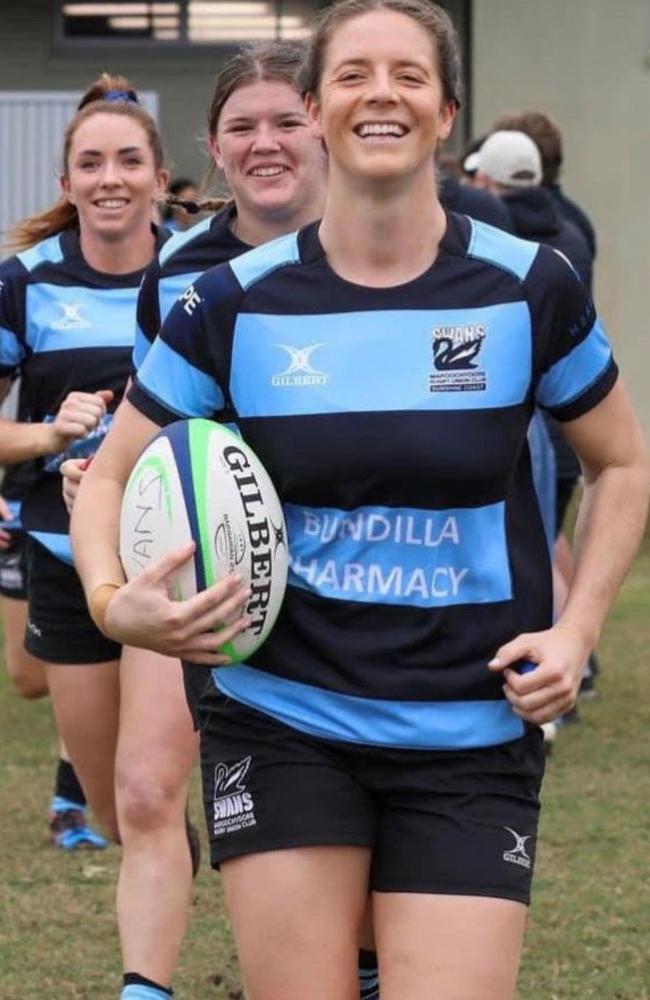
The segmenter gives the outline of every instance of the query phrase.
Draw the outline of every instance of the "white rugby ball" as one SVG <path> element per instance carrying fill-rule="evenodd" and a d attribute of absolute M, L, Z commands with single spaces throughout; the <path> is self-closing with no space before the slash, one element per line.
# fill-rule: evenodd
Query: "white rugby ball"
<path fill-rule="evenodd" d="M 267 471 L 250 447 L 236 434 L 223 425 L 199 418 L 176 422 L 162 429 L 143 451 L 130 476 L 124 493 L 120 524 L 120 557 L 128 580 L 135 577 L 167 553 L 195 540 L 196 554 L 176 574 L 172 582 L 172 597 L 183 601 L 230 574 L 237 573 L 252 591 L 245 610 L 252 623 L 223 649 L 236 663 L 248 658 L 265 640 L 277 619 L 286 587 L 288 566 L 287 533 L 281 504 Z"/>

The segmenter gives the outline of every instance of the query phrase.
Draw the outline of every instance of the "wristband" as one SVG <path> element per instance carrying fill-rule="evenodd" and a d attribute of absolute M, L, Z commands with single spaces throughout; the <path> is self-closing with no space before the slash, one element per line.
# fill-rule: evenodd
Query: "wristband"
<path fill-rule="evenodd" d="M 97 586 L 92 592 L 88 600 L 88 610 L 93 621 L 100 631 L 105 635 L 105 619 L 107 608 L 115 593 L 120 589 L 120 585 L 108 583 L 104 583 Z"/>

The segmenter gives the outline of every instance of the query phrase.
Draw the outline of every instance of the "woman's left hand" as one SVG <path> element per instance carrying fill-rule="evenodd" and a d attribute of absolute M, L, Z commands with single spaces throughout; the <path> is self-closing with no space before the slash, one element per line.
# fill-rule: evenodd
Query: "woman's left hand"
<path fill-rule="evenodd" d="M 505 680 L 504 693 L 518 716 L 527 721 L 539 725 L 552 720 L 565 713 L 574 705 L 584 667 L 591 649 L 584 636 L 571 626 L 559 623 L 546 631 L 522 634 L 500 648 L 487 666 L 493 671 L 502 671 Z M 521 673 L 517 672 L 516 665 L 528 662 L 535 668 Z"/>

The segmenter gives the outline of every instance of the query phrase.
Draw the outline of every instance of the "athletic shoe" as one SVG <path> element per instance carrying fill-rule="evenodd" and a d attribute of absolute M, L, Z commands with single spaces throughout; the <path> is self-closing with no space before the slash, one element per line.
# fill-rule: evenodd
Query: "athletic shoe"
<path fill-rule="evenodd" d="M 87 825 L 85 809 L 67 809 L 50 813 L 49 826 L 51 843 L 64 850 L 69 851 L 80 849 L 95 850 L 102 850 L 108 847 L 108 840 Z"/>
<path fill-rule="evenodd" d="M 201 845 L 199 832 L 196 826 L 190 821 L 188 812 L 186 810 L 185 821 L 186 831 L 192 866 L 192 879 L 196 878 L 200 867 L 201 859 Z"/>

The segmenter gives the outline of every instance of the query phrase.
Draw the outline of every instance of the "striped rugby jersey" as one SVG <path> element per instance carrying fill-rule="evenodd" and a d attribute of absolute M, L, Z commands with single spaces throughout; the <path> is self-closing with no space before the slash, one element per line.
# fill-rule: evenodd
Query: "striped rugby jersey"
<path fill-rule="evenodd" d="M 73 443 L 65 453 L 45 457 L 37 463 L 38 477 L 24 497 L 21 514 L 26 531 L 62 561 L 73 563 L 68 535 L 69 519 L 61 494 L 60 466 L 66 458 L 94 455 L 104 437 L 123 394 L 130 373 L 136 301 L 143 270 L 123 275 L 106 274 L 92 269 L 82 255 L 77 231 L 69 230 L 49 238 L 0 264 L 0 376 L 21 374 L 21 400 L 34 423 L 52 420 L 70 391 L 94 392 L 107 388 L 115 393 L 109 412 L 97 431 Z M 161 246 L 165 236 L 157 234 L 157 247 Z"/>
<path fill-rule="evenodd" d="M 563 421 L 578 418 L 606 396 L 618 373 L 590 297 L 561 254 L 452 213 L 434 265 L 415 280 L 396 287 L 368 288 L 345 281 L 330 269 L 319 241 L 317 223 L 212 269 L 185 291 L 170 313 L 129 394 L 130 401 L 160 426 L 182 417 L 233 418 L 268 469 L 284 504 L 289 536 L 290 574 L 284 606 L 271 636 L 247 663 L 214 670 L 214 684 L 225 694 L 305 732 L 336 740 L 397 747 L 461 748 L 497 744 L 519 737 L 525 729 L 502 695 L 502 678 L 486 668 L 499 645 L 521 632 L 548 628 L 552 613 L 550 562 L 533 484 L 526 432 L 536 402 Z"/>

